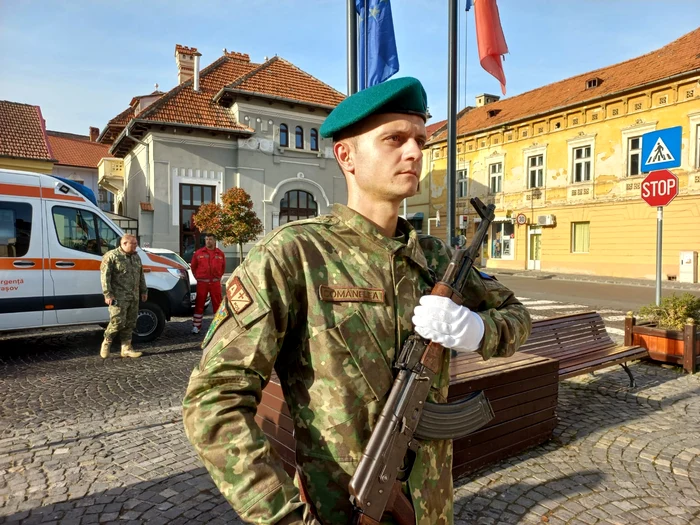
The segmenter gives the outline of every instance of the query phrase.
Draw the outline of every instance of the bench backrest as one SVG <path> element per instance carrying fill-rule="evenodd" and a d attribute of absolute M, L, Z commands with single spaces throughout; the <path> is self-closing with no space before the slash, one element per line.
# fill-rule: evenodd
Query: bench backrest
<path fill-rule="evenodd" d="M 531 334 L 525 344 L 521 346 L 520 352 L 528 353 L 551 357 L 563 358 L 603 349 L 615 345 L 607 332 L 603 320 L 598 312 L 586 312 L 551 318 L 533 322 Z"/>

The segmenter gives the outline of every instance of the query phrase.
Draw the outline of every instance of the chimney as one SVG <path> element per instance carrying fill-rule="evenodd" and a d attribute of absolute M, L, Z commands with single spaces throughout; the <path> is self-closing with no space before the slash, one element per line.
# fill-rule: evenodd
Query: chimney
<path fill-rule="evenodd" d="M 481 107 L 491 103 L 496 102 L 501 99 L 499 96 L 488 94 L 482 94 L 477 96 L 476 97 L 476 107 Z"/>
<path fill-rule="evenodd" d="M 198 52 L 194 52 L 194 75 L 193 90 L 199 92 L 200 90 L 200 60 L 201 54 Z"/>
<path fill-rule="evenodd" d="M 194 70 L 195 54 L 199 54 L 196 48 L 191 48 L 177 44 L 175 45 L 175 52 L 176 64 L 178 68 L 178 83 L 181 84 L 191 79 L 194 75 Z"/>
<path fill-rule="evenodd" d="M 100 132 L 99 128 L 90 126 L 92 127 L 89 127 L 89 132 L 90 142 L 96 142 L 99 136 Z"/>

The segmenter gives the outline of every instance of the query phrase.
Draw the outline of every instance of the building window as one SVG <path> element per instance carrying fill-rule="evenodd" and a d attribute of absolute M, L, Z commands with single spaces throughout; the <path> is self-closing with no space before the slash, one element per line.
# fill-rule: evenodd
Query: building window
<path fill-rule="evenodd" d="M 641 157 L 642 139 L 640 135 L 636 137 L 632 137 L 628 139 L 627 171 L 627 176 L 633 176 L 641 174 Z"/>
<path fill-rule="evenodd" d="M 318 139 L 318 131 L 314 128 L 313 127 L 310 131 L 310 149 L 313 151 L 317 151 L 319 150 Z"/>
<path fill-rule="evenodd" d="M 696 127 L 696 153 L 695 157 L 696 157 L 695 167 L 700 170 L 700 125 L 699 123 Z"/>
<path fill-rule="evenodd" d="M 295 147 L 298 149 L 303 149 L 304 147 L 304 138 L 303 129 L 300 125 L 295 128 Z"/>
<path fill-rule="evenodd" d="M 583 146 L 585 147 L 574 148 L 573 153 L 574 158 L 573 171 L 573 182 L 575 183 L 589 181 L 591 180 L 591 146 Z"/>
<path fill-rule="evenodd" d="M 205 237 L 195 226 L 192 218 L 197 212 L 201 205 L 212 202 L 216 202 L 215 193 L 216 186 L 209 186 L 185 184 L 180 184 L 180 255 L 190 264 L 193 255 L 196 250 L 204 246 Z"/>
<path fill-rule="evenodd" d="M 285 124 L 280 124 L 280 147 L 289 147 L 288 128 L 286 124 Z"/>
<path fill-rule="evenodd" d="M 100 188 L 98 191 L 98 205 L 103 211 L 114 212 L 114 194 L 107 190 Z"/>
<path fill-rule="evenodd" d="M 457 178 L 456 182 L 457 190 L 456 192 L 457 198 L 463 198 L 467 197 L 468 183 L 468 169 L 466 169 L 457 171 Z"/>
<path fill-rule="evenodd" d="M 31 204 L 25 203 L 2 201 L 0 204 L 0 257 L 24 257 L 29 250 L 32 226 L 32 213 L 33 209 Z"/>
<path fill-rule="evenodd" d="M 543 155 L 536 155 L 528 158 L 528 188 L 538 188 L 544 186 L 544 180 L 543 173 L 544 169 L 543 164 Z"/>
<path fill-rule="evenodd" d="M 489 164 L 490 184 L 490 194 L 500 193 L 502 190 L 502 173 L 503 165 L 501 162 Z"/>
<path fill-rule="evenodd" d="M 514 259 L 514 239 L 515 227 L 513 223 L 509 221 L 507 222 L 496 222 L 491 227 L 491 258 L 500 259 Z"/>
<path fill-rule="evenodd" d="M 312 194 L 302 190 L 292 190 L 286 192 L 280 203 L 279 225 L 298 220 L 318 216 L 318 206 Z"/>
<path fill-rule="evenodd" d="M 590 235 L 590 222 L 574 222 L 572 225 L 572 242 L 571 244 L 573 253 L 589 253 Z"/>

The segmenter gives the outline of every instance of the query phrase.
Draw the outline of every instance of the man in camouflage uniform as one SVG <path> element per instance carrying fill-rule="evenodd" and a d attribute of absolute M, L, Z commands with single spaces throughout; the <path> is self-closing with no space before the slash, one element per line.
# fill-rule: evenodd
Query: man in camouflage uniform
<path fill-rule="evenodd" d="M 415 195 L 421 170 L 427 108 L 425 93 L 417 79 L 403 78 L 382 83 L 349 97 L 330 114 L 321 128 L 321 135 L 334 138 L 334 153 L 348 183 L 348 206 L 335 204 L 329 215 L 290 223 L 273 231 L 257 244 L 227 282 L 227 294 L 203 342 L 203 357 L 191 376 L 183 407 L 185 431 L 218 487 L 244 521 L 259 524 L 305 524 L 348 525 L 352 510 L 347 487 L 392 386 L 392 362 L 405 339 L 412 333 L 414 309 L 437 342 L 452 340 L 464 351 L 478 351 L 485 359 L 513 354 L 529 335 L 530 316 L 510 290 L 477 271 L 471 272 L 464 303 L 453 316 L 470 320 L 469 330 L 455 331 L 452 315 L 421 304 L 449 262 L 448 250 L 436 237 L 421 237 L 397 212 L 402 199 Z M 403 493 L 412 501 L 418 525 L 449 525 L 453 523 L 452 441 L 423 441 Z M 297 476 L 290 478 L 255 420 L 256 407 L 274 369 L 278 375 L 295 427 Z M 449 383 L 449 354 L 447 350 L 428 397 L 433 402 L 446 402 Z M 387 513 L 381 523 L 395 523 Z"/>
<path fill-rule="evenodd" d="M 130 234 L 126 234 L 121 237 L 119 247 L 106 253 L 103 258 L 100 268 L 102 289 L 105 297 L 105 303 L 109 306 L 110 322 L 104 333 L 104 338 L 99 355 L 104 359 L 109 356 L 111 344 L 116 334 L 119 334 L 121 345 L 121 357 L 139 358 L 143 353 L 134 351 L 131 343 L 132 333 L 136 325 L 139 306 L 139 297 L 145 303 L 148 291 L 140 258 L 137 252 L 138 243 L 136 237 Z"/>

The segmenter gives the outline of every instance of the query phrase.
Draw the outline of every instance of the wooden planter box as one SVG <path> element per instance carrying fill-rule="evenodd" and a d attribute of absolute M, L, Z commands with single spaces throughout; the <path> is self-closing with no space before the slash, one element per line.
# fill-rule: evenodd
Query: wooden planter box
<path fill-rule="evenodd" d="M 700 332 L 694 323 L 685 324 L 684 330 L 669 330 L 658 328 L 652 323 L 641 323 L 637 324 L 637 320 L 634 316 L 628 315 L 625 321 L 625 345 L 638 345 L 647 349 L 649 353 L 649 358 L 655 361 L 672 364 L 681 365 L 687 373 L 693 374 L 700 358 Z"/>

